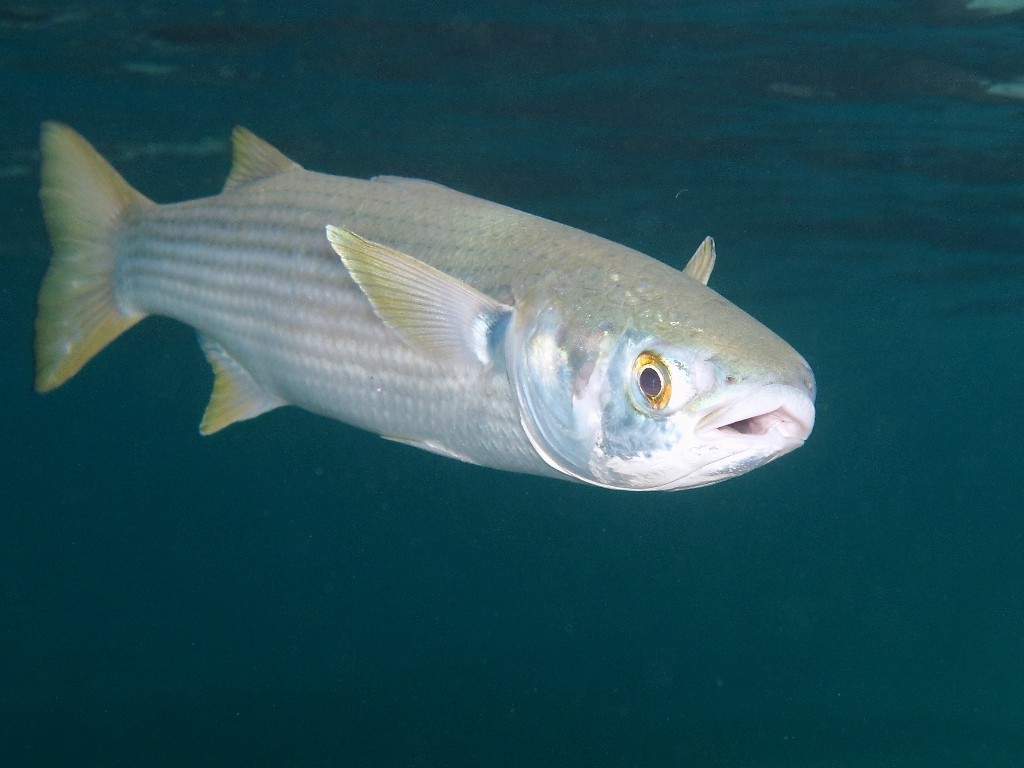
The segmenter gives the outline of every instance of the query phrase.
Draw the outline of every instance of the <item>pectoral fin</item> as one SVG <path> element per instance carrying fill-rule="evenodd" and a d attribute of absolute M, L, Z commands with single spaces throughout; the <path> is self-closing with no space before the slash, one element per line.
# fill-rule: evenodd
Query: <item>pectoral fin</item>
<path fill-rule="evenodd" d="M 487 364 L 491 361 L 493 331 L 511 316 L 512 308 L 489 297 L 463 282 L 415 258 L 377 243 L 366 240 L 345 229 L 327 226 L 327 237 L 351 275 L 368 299 L 379 318 L 412 346 L 442 359 L 474 364 Z"/>
<path fill-rule="evenodd" d="M 200 344 L 214 372 L 213 390 L 201 422 L 200 434 L 210 435 L 238 421 L 250 419 L 287 403 L 281 399 L 268 393 L 255 381 L 250 373 L 214 341 L 200 337 Z"/>
<path fill-rule="evenodd" d="M 707 285 L 716 260 L 715 242 L 709 235 L 702 241 L 684 269 L 684 273 L 695 280 Z"/>

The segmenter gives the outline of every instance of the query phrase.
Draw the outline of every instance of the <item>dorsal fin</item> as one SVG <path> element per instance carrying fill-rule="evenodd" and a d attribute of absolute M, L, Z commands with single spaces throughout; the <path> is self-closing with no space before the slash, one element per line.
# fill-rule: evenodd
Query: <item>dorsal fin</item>
<path fill-rule="evenodd" d="M 224 187 L 225 191 L 247 182 L 267 178 L 287 171 L 301 169 L 300 165 L 291 160 L 267 142 L 261 139 L 244 127 L 236 126 L 232 133 L 233 160 L 230 173 Z"/>
<path fill-rule="evenodd" d="M 217 343 L 204 337 L 200 337 L 200 344 L 214 372 L 214 381 L 212 393 L 200 426 L 200 434 L 210 435 L 236 422 L 253 418 L 285 404 L 279 397 L 269 394 L 253 379 L 252 375 Z"/>
<path fill-rule="evenodd" d="M 706 285 L 714 267 L 716 258 L 715 244 L 713 239 L 709 235 L 701 243 L 683 270 L 686 275 Z"/>

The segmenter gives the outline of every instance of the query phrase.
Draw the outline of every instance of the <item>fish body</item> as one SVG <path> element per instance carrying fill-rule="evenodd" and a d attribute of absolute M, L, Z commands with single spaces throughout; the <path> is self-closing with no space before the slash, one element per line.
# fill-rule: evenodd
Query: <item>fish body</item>
<path fill-rule="evenodd" d="M 704 285 L 715 255 L 708 240 L 685 272 L 598 236 L 424 181 L 389 177 L 361 180 L 307 171 L 246 131 L 236 129 L 234 168 L 221 195 L 168 205 L 155 205 L 130 188 L 77 133 L 51 123 L 43 129 L 43 204 L 56 253 L 41 291 L 37 335 L 37 386 L 42 392 L 60 385 L 115 336 L 149 314 L 171 317 L 194 327 L 217 376 L 201 429 L 206 434 L 288 403 L 439 454 L 486 466 L 634 490 L 699 486 L 746 471 L 803 443 L 813 423 L 814 383 L 809 367 L 788 344 Z"/>

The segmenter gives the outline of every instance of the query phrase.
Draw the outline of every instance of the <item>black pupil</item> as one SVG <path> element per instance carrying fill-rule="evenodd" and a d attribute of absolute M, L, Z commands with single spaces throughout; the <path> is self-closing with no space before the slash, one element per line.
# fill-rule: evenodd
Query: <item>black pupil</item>
<path fill-rule="evenodd" d="M 661 393 L 663 388 L 662 379 L 660 373 L 652 367 L 644 367 L 639 374 L 639 385 L 642 391 L 647 397 L 654 398 L 658 397 Z"/>

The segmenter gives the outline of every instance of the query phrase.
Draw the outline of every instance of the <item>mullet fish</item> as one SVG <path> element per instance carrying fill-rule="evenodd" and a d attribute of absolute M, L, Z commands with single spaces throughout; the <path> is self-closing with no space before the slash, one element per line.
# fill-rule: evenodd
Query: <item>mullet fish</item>
<path fill-rule="evenodd" d="M 42 393 L 62 385 L 107 344 L 147 315 L 165 315 L 195 327 L 216 379 L 199 429 L 205 435 L 288 403 L 447 457 L 486 466 L 629 490 L 675 490 L 714 483 L 749 471 L 802 445 L 813 427 L 815 385 L 810 367 L 786 342 L 706 286 L 715 260 L 714 242 L 707 237 L 683 271 L 592 234 L 420 180 L 384 176 L 363 180 L 309 172 L 242 127 L 233 132 L 233 166 L 221 195 L 159 206 L 135 190 L 76 132 L 51 122 L 42 126 L 42 203 L 54 253 L 40 291 L 36 333 L 36 388 Z"/>

